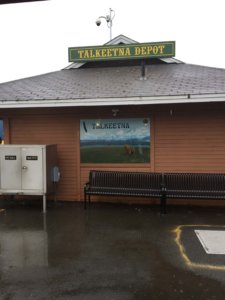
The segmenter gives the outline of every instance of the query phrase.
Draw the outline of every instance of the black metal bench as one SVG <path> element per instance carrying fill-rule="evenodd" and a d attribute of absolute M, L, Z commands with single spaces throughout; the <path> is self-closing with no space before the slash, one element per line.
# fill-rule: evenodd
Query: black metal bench
<path fill-rule="evenodd" d="M 160 198 L 160 209 L 161 213 L 166 213 L 167 199 L 172 198 L 186 199 L 190 198 L 195 199 L 225 199 L 225 174 L 205 173 L 163 173 L 141 172 L 130 172 L 108 171 L 92 170 L 89 175 L 89 179 L 84 188 L 84 204 L 85 210 L 87 201 L 90 205 L 90 195 L 109 196 L 128 196 L 154 198 Z"/>
<path fill-rule="evenodd" d="M 161 187 L 162 179 L 162 173 L 136 172 L 127 172 L 111 171 L 107 171 L 91 170 L 89 176 L 89 180 L 86 184 L 84 188 L 84 206 L 86 210 L 87 199 L 90 205 L 90 195 L 107 196 L 118 196 L 141 197 L 145 197 L 150 198 L 152 197 L 161 199 L 161 208 L 162 212 L 164 209 L 162 206 L 162 185 Z"/>
<path fill-rule="evenodd" d="M 164 213 L 166 212 L 167 198 L 177 198 L 181 199 L 185 198 L 200 199 L 225 199 L 225 174 L 216 173 L 218 174 L 210 173 L 165 173 L 162 175 L 163 183 L 162 181 L 163 189 L 162 204 L 162 208 Z"/>

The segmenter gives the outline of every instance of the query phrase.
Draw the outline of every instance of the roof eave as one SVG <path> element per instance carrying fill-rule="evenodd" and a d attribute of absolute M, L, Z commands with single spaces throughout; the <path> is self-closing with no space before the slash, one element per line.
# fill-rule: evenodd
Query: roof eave
<path fill-rule="evenodd" d="M 143 105 L 169 104 L 195 103 L 220 102 L 225 102 L 225 94 L 217 94 L 193 95 L 187 94 L 189 95 L 180 95 L 176 96 L 172 95 L 166 96 L 158 96 L 136 97 L 131 97 L 125 98 L 121 97 L 117 98 L 104 98 L 70 99 L 63 99 L 59 100 L 53 99 L 49 100 L 31 100 L 27 101 L 23 100 L 9 101 L 0 101 L 0 108 L 40 108 L 44 107 L 48 108 L 55 107 L 84 107 L 91 106 L 89 107 L 100 106 L 110 106 Z"/>

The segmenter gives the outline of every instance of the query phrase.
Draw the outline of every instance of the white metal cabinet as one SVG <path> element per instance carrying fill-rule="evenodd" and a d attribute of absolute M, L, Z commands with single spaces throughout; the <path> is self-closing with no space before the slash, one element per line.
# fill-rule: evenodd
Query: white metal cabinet
<path fill-rule="evenodd" d="M 21 184 L 21 161 L 20 148 L 15 147 L 1 146 L 0 149 L 0 184 L 1 192 L 5 191 L 16 190 L 20 191 L 22 187 Z"/>
<path fill-rule="evenodd" d="M 45 184 L 45 175 L 47 174 L 43 174 L 45 167 L 46 154 L 45 152 L 46 148 L 40 148 L 26 147 L 22 148 L 21 148 L 22 170 L 22 177 L 21 175 L 22 181 L 22 190 L 34 190 L 38 191 L 41 190 L 45 192 L 47 192 Z"/>
<path fill-rule="evenodd" d="M 0 145 L 0 194 L 10 194 L 33 195 L 43 195 L 43 211 L 46 212 L 46 193 L 53 193 L 55 189 L 55 177 L 53 173 L 57 164 L 57 149 L 56 145 Z"/>

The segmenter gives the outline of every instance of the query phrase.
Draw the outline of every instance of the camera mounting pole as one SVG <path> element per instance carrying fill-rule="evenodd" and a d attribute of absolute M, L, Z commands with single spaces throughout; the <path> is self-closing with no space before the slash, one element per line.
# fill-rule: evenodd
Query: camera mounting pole
<path fill-rule="evenodd" d="M 112 38 L 112 20 L 113 20 L 115 16 L 115 12 L 114 10 L 110 8 L 109 11 L 109 15 L 97 17 L 99 18 L 96 21 L 96 25 L 99 26 L 101 25 L 101 19 L 105 19 L 107 23 L 107 25 L 110 30 L 110 41 Z"/>

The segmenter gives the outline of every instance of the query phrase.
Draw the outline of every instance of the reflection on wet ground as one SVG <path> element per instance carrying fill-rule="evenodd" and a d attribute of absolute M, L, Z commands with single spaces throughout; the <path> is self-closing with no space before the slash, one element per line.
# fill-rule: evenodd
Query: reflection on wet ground
<path fill-rule="evenodd" d="M 49 207 L 47 214 L 43 215 L 40 208 L 17 205 L 0 206 L 0 299 L 91 299 L 123 299 L 155 299 L 159 300 L 171 299 L 175 300 L 188 299 L 224 299 L 225 291 L 225 255 L 209 255 L 205 253 L 196 236 L 193 232 L 197 229 L 216 227 L 217 230 L 224 230 L 225 214 L 225 208 L 206 208 L 170 207 L 167 215 L 162 216 L 158 212 L 158 207 L 95 204 L 88 210 L 84 212 L 82 204 L 67 204 L 59 203 L 55 206 Z"/>

